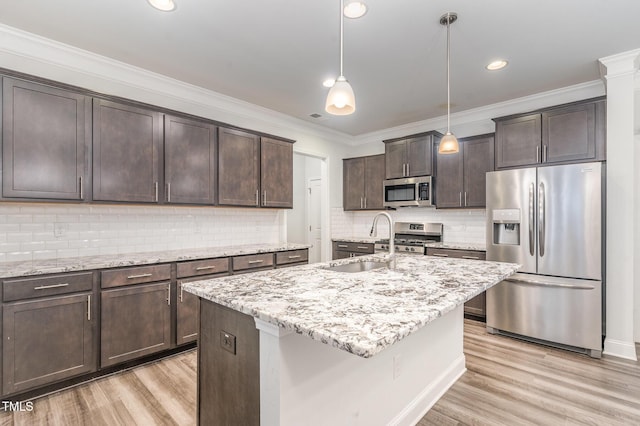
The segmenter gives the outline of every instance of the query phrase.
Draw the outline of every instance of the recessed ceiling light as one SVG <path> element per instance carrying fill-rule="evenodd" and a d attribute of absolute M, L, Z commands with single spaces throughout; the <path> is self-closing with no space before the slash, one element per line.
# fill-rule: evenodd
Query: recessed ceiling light
<path fill-rule="evenodd" d="M 171 11 L 175 10 L 176 6 L 173 0 L 148 0 L 149 4 L 155 8 L 162 11 Z"/>
<path fill-rule="evenodd" d="M 348 18 L 354 19 L 359 18 L 366 14 L 367 10 L 367 7 L 365 3 L 361 1 L 349 1 L 344 8 L 344 16 Z"/>
<path fill-rule="evenodd" d="M 503 68 L 507 66 L 508 62 L 505 60 L 497 60 L 490 63 L 486 66 L 486 69 L 493 71 L 502 69 Z"/>
<path fill-rule="evenodd" d="M 323 86 L 329 88 L 333 87 L 335 83 L 335 78 L 328 78 L 330 79 L 326 79 L 323 83 Z"/>

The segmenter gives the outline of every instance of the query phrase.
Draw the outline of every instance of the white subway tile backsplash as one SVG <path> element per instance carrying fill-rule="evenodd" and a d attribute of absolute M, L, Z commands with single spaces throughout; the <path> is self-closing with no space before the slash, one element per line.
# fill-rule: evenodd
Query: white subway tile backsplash
<path fill-rule="evenodd" d="M 277 210 L 198 207 L 149 206 L 77 205 L 2 203 L 0 207 L 0 261 L 62 258 L 67 257 L 125 253 L 264 243 L 269 244 L 280 242 L 282 221 Z M 65 231 L 59 236 L 54 236 L 54 225 L 64 224 Z"/>

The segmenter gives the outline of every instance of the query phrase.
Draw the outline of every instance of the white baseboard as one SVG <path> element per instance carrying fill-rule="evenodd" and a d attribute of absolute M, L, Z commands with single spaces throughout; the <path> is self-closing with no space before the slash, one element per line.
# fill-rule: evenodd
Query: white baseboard
<path fill-rule="evenodd" d="M 633 341 L 629 342 L 605 338 L 603 354 L 616 357 L 637 361 L 638 359 L 637 357 L 635 344 Z"/>

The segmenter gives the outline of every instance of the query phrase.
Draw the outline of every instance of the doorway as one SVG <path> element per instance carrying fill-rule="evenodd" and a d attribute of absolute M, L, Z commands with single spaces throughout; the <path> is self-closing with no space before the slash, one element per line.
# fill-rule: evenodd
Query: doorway
<path fill-rule="evenodd" d="M 309 255 L 309 263 L 322 262 L 325 258 L 325 238 L 326 228 L 324 224 L 328 222 L 325 199 L 327 179 L 326 174 L 327 169 L 325 160 L 315 155 L 297 152 L 293 153 L 293 209 L 287 211 L 286 219 L 287 227 L 287 241 L 293 243 L 310 244 Z"/>

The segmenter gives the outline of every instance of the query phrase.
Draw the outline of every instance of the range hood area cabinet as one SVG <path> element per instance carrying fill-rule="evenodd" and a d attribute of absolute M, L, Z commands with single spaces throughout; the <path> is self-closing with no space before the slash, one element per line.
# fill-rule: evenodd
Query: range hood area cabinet
<path fill-rule="evenodd" d="M 158 204 L 217 205 L 218 191 L 222 191 L 222 205 L 291 208 L 293 203 L 292 185 L 293 141 L 262 136 L 254 133 L 218 127 L 218 123 L 131 101 L 103 96 L 82 89 L 19 74 L 3 77 L 2 122 L 2 199 L 16 201 L 124 202 Z M 225 142 L 233 131 L 251 142 L 241 143 L 240 149 L 230 149 Z M 251 196 L 238 197 L 227 193 L 247 184 L 251 186 Z M 221 160 L 218 156 L 218 134 L 220 130 L 224 150 Z M 244 181 L 248 175 L 252 182 Z"/>
<path fill-rule="evenodd" d="M 407 177 L 426 176 L 433 174 L 433 146 L 442 138 L 442 134 L 434 131 L 424 133 L 393 139 L 383 141 L 385 145 L 385 179 L 391 179 Z"/>
<path fill-rule="evenodd" d="M 383 202 L 383 183 L 385 175 L 385 154 L 352 158 L 343 160 L 343 209 L 346 211 L 369 210 L 380 210 L 384 209 Z"/>
<path fill-rule="evenodd" d="M 495 141 L 496 158 L 495 162 L 496 170 L 501 169 L 553 164 L 562 164 L 605 160 L 606 120 L 606 98 L 597 98 L 558 106 L 533 112 L 494 119 L 496 124 Z"/>
<path fill-rule="evenodd" d="M 293 208 L 293 142 L 264 137 L 238 130 L 220 127 L 218 145 L 218 167 L 219 173 L 218 204 L 238 206 L 259 207 Z"/>
<path fill-rule="evenodd" d="M 435 199 L 437 208 L 484 208 L 486 204 L 486 194 L 485 173 L 494 170 L 494 134 L 487 134 L 459 139 L 460 152 L 453 154 L 437 154 L 438 145 L 434 145 L 434 154 L 436 158 Z"/>

